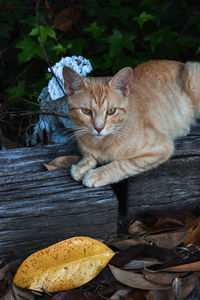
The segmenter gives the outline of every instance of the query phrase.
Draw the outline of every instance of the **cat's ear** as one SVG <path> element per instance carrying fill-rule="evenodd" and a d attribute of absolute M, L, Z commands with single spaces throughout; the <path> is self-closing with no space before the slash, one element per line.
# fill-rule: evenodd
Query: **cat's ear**
<path fill-rule="evenodd" d="M 120 70 L 116 75 L 115 73 L 114 77 L 110 80 L 109 85 L 111 88 L 120 90 L 121 92 L 124 96 L 128 96 L 129 95 L 132 82 L 133 78 L 133 71 L 131 67 L 127 67 Z"/>
<path fill-rule="evenodd" d="M 66 66 L 64 66 L 63 69 L 64 87 L 66 91 L 68 96 L 70 96 L 75 92 L 79 90 L 85 89 L 86 87 L 81 76 L 76 72 L 70 68 Z"/>

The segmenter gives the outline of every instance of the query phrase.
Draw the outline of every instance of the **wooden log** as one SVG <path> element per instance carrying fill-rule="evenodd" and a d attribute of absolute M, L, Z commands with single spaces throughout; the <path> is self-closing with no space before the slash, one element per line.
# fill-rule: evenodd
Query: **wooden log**
<path fill-rule="evenodd" d="M 14 149 L 6 151 L 0 151 L 0 240 L 0 257 L 7 255 L 10 249 L 19 257 L 24 257 L 35 251 L 50 245 L 61 240 L 80 235 L 98 238 L 107 238 L 116 236 L 117 232 L 118 202 L 113 190 L 110 186 L 99 188 L 86 188 L 80 183 L 73 180 L 70 175 L 68 170 L 46 171 L 42 163 L 48 162 L 54 158 L 62 155 L 66 155 L 66 145 L 53 146 L 35 148 L 28 148 Z"/>
<path fill-rule="evenodd" d="M 78 154 L 79 152 L 76 144 L 69 144 L 71 145 L 63 144 L 58 145 L 49 145 L 44 147 L 26 148 L 18 148 L 4 151 L 0 151 L 0 176 L 11 175 L 25 173 L 32 173 L 45 170 L 43 163 L 48 162 L 52 160 L 56 157 L 64 155 Z"/>
<path fill-rule="evenodd" d="M 142 216 L 146 213 L 157 210 L 173 210 L 192 209 L 194 210 L 198 208 L 200 203 L 200 123 L 198 122 L 196 127 L 192 128 L 189 135 L 176 141 L 175 144 L 175 152 L 173 156 L 170 160 L 156 168 L 136 176 L 129 178 L 126 183 L 126 215 L 128 220 L 132 220 Z"/>

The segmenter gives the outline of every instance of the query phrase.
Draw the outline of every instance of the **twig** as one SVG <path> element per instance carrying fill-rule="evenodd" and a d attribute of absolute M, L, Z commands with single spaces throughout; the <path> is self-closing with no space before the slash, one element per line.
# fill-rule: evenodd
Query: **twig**
<path fill-rule="evenodd" d="M 63 88 L 54 72 L 51 66 L 47 55 L 46 50 L 44 46 L 44 44 L 42 40 L 40 28 L 40 23 L 38 11 L 39 6 L 40 2 L 40 0 L 37 0 L 36 5 L 36 21 L 38 29 L 38 33 L 39 35 L 40 41 L 46 61 L 52 74 L 55 78 L 64 95 L 66 95 L 66 94 Z"/>
<path fill-rule="evenodd" d="M 17 76 L 13 81 L 12 84 L 13 85 L 21 76 L 23 74 L 32 66 L 33 62 L 32 62 L 26 66 Z"/>
<path fill-rule="evenodd" d="M 0 52 L 0 56 L 10 48 L 20 39 L 18 38 L 15 40 L 5 48 Z"/>
<path fill-rule="evenodd" d="M 181 32 L 179 33 L 178 37 L 179 39 L 181 35 L 182 36 L 187 29 L 191 22 L 193 18 L 193 16 L 190 16 L 183 28 Z"/>
<path fill-rule="evenodd" d="M 61 117 L 69 119 L 69 116 L 66 114 L 56 113 L 58 112 L 51 110 L 53 111 L 44 111 L 46 112 L 41 111 L 29 112 L 31 111 L 23 112 L 2 112 L 1 115 L 8 115 L 8 114 L 12 116 L 12 117 L 17 116 L 24 116 L 41 115 L 51 115 L 59 117 Z"/>
<path fill-rule="evenodd" d="M 54 13 L 48 2 L 48 0 L 45 0 L 45 4 L 47 8 L 49 13 L 51 14 L 53 18 L 55 17 Z"/>
<path fill-rule="evenodd" d="M 15 97 L 29 104 L 32 104 L 36 106 L 40 107 L 40 104 L 39 104 L 35 102 L 33 102 L 22 97 L 18 96 L 15 95 Z M 13 95 L 8 93 L 6 94 L 7 93 L 3 93 L 1 94 L 0 95 L 1 96 L 8 96 L 6 97 L 10 96 L 14 96 Z"/>
<path fill-rule="evenodd" d="M 57 113 L 57 112 L 53 110 L 51 111 L 43 111 L 27 112 L 29 111 L 25 112 L 20 112 L 20 111 L 12 113 L 13 112 L 2 112 L 1 115 L 6 114 L 12 114 L 13 116 L 16 115 L 24 116 L 29 115 L 35 115 L 33 114 L 40 115 L 38 114 L 45 115 L 52 115 L 60 117 L 67 118 L 69 119 L 69 116 L 65 114 Z M 35 105 L 39 107 L 40 107 L 40 104 L 33 102 L 21 97 L 17 96 L 15 97 L 18 98 L 22 100 L 27 103 Z M 0 95 L 5 96 L 12 96 L 9 94 L 0 94 Z"/>

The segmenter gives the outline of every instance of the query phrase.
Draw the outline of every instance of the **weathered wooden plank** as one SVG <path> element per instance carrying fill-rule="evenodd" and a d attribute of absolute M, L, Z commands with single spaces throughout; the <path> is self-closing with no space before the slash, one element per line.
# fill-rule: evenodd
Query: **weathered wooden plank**
<path fill-rule="evenodd" d="M 176 149 L 173 157 L 167 162 L 157 168 L 131 178 L 127 180 L 126 187 L 127 194 L 126 195 L 126 215 L 129 220 L 137 218 L 142 216 L 146 213 L 156 210 L 165 210 L 198 209 L 200 202 L 200 127 L 198 122 L 198 125 L 192 129 L 189 135 L 176 141 L 175 145 Z"/>
<path fill-rule="evenodd" d="M 11 248 L 18 257 L 24 257 L 32 252 L 64 239 L 78 235 L 82 235 L 91 236 L 97 238 L 106 238 L 115 236 L 117 232 L 118 202 L 116 197 L 110 186 L 99 188 L 86 188 L 80 183 L 73 180 L 70 175 L 68 170 L 46 171 L 43 166 L 43 162 L 48 162 L 55 157 L 69 153 L 64 145 L 56 145 L 46 147 L 36 148 L 18 149 L 6 151 L 0 151 L 0 220 L 0 257 L 5 256 Z"/>
<path fill-rule="evenodd" d="M 32 173 L 40 171 L 45 169 L 41 163 L 48 162 L 58 156 L 75 154 L 79 153 L 79 151 L 76 144 L 69 144 L 71 145 L 63 144 L 57 145 L 51 145 L 43 147 L 25 148 L 20 148 L 3 151 L 0 151 L 0 176 L 3 176 L 29 172 Z"/>

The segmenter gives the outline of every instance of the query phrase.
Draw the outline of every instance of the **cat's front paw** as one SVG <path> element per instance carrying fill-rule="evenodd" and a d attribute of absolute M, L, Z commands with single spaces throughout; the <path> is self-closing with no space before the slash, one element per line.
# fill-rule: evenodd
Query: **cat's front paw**
<path fill-rule="evenodd" d="M 89 170 L 84 176 L 82 180 L 83 185 L 85 185 L 87 187 L 98 187 L 103 186 L 109 183 L 106 179 L 106 176 L 103 176 L 103 173 L 97 168 L 98 169 Z"/>
<path fill-rule="evenodd" d="M 81 166 L 77 165 L 72 165 L 70 172 L 71 175 L 73 179 L 74 179 L 77 181 L 83 180 L 82 179 L 85 173 L 83 172 L 83 168 Z"/>

